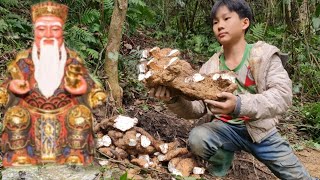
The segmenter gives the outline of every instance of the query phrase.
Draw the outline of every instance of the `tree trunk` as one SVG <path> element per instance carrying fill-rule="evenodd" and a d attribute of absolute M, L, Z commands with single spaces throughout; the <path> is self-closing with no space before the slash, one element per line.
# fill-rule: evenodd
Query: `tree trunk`
<path fill-rule="evenodd" d="M 110 25 L 108 39 L 108 43 L 106 51 L 105 64 L 104 68 L 108 79 L 106 83 L 108 84 L 111 90 L 111 94 L 112 94 L 116 104 L 119 108 L 122 104 L 123 89 L 119 86 L 118 73 L 118 65 L 119 51 L 121 42 L 122 34 L 122 29 L 125 19 L 128 5 L 128 1 L 126 0 L 115 0 L 114 8 Z"/>

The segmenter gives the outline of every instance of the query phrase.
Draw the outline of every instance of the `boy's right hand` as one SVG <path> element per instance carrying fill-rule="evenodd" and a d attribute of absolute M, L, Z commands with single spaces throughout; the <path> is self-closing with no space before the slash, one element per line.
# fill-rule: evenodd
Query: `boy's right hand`
<path fill-rule="evenodd" d="M 172 94 L 169 89 L 164 86 L 159 86 L 155 88 L 151 88 L 149 92 L 149 96 L 152 97 L 154 97 L 160 100 L 162 100 L 166 102 L 170 101 L 173 97 Z"/>

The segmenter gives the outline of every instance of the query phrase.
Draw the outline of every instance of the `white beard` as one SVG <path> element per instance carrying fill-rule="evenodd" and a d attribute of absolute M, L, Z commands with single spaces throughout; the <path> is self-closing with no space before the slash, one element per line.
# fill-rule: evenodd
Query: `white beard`
<path fill-rule="evenodd" d="M 54 45 L 45 45 L 43 40 L 49 40 L 43 37 L 40 42 L 40 58 L 38 58 L 38 49 L 36 45 L 33 45 L 32 54 L 32 58 L 35 68 L 34 76 L 37 83 L 38 83 L 38 87 L 41 93 L 47 98 L 53 95 L 56 89 L 60 86 L 64 73 L 64 69 L 67 58 L 66 48 L 63 43 L 59 51 L 58 42 L 56 39 L 49 39 L 54 41 Z M 59 52 L 61 52 L 61 58 L 60 58 Z"/>

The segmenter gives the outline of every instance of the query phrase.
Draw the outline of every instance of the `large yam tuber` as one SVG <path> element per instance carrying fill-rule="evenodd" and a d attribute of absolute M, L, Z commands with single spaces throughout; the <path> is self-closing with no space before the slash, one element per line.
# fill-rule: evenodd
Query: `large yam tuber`
<path fill-rule="evenodd" d="M 139 80 L 144 81 L 145 85 L 149 88 L 161 86 L 165 86 L 171 89 L 175 90 L 176 93 L 180 93 L 186 96 L 191 100 L 200 100 L 209 99 L 216 100 L 218 99 L 217 94 L 224 92 L 232 92 L 237 89 L 237 85 L 235 83 L 235 74 L 230 71 L 230 72 L 223 71 L 219 72 L 215 72 L 215 74 L 201 74 L 197 73 L 187 61 L 181 60 L 177 57 L 180 54 L 176 50 L 174 51 L 167 48 L 163 50 L 157 47 L 150 50 L 150 53 L 148 53 L 148 57 L 152 59 L 142 66 L 146 69 L 140 68 L 139 67 L 140 71 Z"/>

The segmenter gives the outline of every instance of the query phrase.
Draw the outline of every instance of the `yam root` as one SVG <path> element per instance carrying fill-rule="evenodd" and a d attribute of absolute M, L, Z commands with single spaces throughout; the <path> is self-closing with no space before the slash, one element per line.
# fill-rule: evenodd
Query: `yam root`
<path fill-rule="evenodd" d="M 110 118 L 107 118 L 103 119 L 100 123 L 96 124 L 96 125 L 93 130 L 95 132 L 97 132 L 102 129 L 106 129 L 108 127 L 112 127 L 114 123 L 114 121 L 117 117 L 118 116 L 114 116 Z"/>
<path fill-rule="evenodd" d="M 168 153 L 167 152 L 177 148 L 180 144 L 178 141 L 173 141 L 175 142 L 168 143 L 164 143 L 160 145 L 159 146 L 160 151 L 164 154 Z"/>
<path fill-rule="evenodd" d="M 131 131 L 127 131 L 123 137 L 124 141 L 127 146 L 134 147 L 137 145 L 138 141 L 137 136 L 136 137 L 137 132 L 134 130 L 129 130 Z"/>
<path fill-rule="evenodd" d="M 149 167 L 149 163 L 144 159 L 135 158 L 137 159 L 132 159 L 131 162 L 132 163 L 137 165 L 143 168 L 148 168 Z"/>
<path fill-rule="evenodd" d="M 216 100 L 218 99 L 217 94 L 224 92 L 232 92 L 237 89 L 237 85 L 235 83 L 235 74 L 231 72 L 227 71 L 215 72 L 215 74 L 201 74 L 197 73 L 187 61 L 179 59 L 179 52 L 168 48 L 161 49 L 158 47 L 151 49 L 146 58 L 143 59 L 151 59 L 144 65 L 145 69 L 141 68 L 140 72 L 139 79 L 140 80 L 144 81 L 145 85 L 149 88 L 160 86 L 165 86 L 173 90 L 178 93 L 187 97 L 191 100 L 200 100 L 209 99 Z"/>
<path fill-rule="evenodd" d="M 173 174 L 187 177 L 188 176 L 190 175 L 193 169 L 196 164 L 195 160 L 194 160 L 191 158 L 186 158 L 178 157 L 170 160 L 168 164 L 168 170 Z"/>
<path fill-rule="evenodd" d="M 167 154 L 163 155 L 159 155 L 158 158 L 159 161 L 168 161 L 175 157 L 182 155 L 188 154 L 190 152 L 186 149 L 188 148 L 177 148 L 177 149 L 169 151 Z"/>
<path fill-rule="evenodd" d="M 108 131 L 108 134 L 112 140 L 115 139 L 116 140 L 123 137 L 123 133 L 118 131 L 113 130 L 109 130 L 111 131 Z"/>
<path fill-rule="evenodd" d="M 182 173 L 177 171 L 176 166 L 177 168 L 178 163 L 180 162 L 182 158 L 178 157 L 176 158 L 174 158 L 170 160 L 168 164 L 168 168 L 169 172 L 171 172 L 173 174 L 178 175 L 182 175 Z"/>
<path fill-rule="evenodd" d="M 116 157 L 116 159 L 120 160 L 125 159 L 129 158 L 128 157 L 128 153 L 124 150 L 118 147 L 115 148 L 115 153 L 114 153 Z"/>
<path fill-rule="evenodd" d="M 161 142 L 163 141 L 158 141 L 154 139 L 155 138 L 148 133 L 148 132 L 143 129 L 139 127 L 134 127 L 134 130 L 137 130 L 135 131 L 145 136 L 151 141 L 151 145 L 155 148 L 156 148 L 157 151 L 161 151 L 160 145 L 165 143 Z"/>
<path fill-rule="evenodd" d="M 146 148 L 141 146 L 141 144 L 138 144 L 136 148 L 137 152 L 140 154 L 146 154 L 150 155 L 154 153 L 156 150 L 152 145 L 151 145 L 147 147 Z"/>
<path fill-rule="evenodd" d="M 153 165 L 152 163 L 151 167 L 157 169 L 159 166 L 159 161 L 157 157 L 153 157 L 152 159 Z"/>
<path fill-rule="evenodd" d="M 111 129 L 108 133 L 108 134 L 112 141 L 114 145 L 122 149 L 125 149 L 126 148 L 124 140 L 122 139 L 123 135 L 123 133 L 118 131 L 112 130 Z"/>
<path fill-rule="evenodd" d="M 143 179 L 139 174 L 141 170 L 139 169 L 141 168 L 135 168 L 133 169 L 129 169 L 128 172 L 128 179 L 132 179 L 137 180 Z"/>
<path fill-rule="evenodd" d="M 110 158 L 114 158 L 115 156 L 113 153 L 114 149 L 113 151 L 113 148 L 109 147 L 101 147 L 103 148 L 99 148 L 99 151 L 103 154 L 109 157 Z"/>
<path fill-rule="evenodd" d="M 192 171 L 196 164 L 195 160 L 191 158 L 186 158 L 179 161 L 179 162 L 176 167 L 176 168 L 180 173 L 181 171 L 182 176 L 185 176 L 186 177 L 190 175 Z"/>
<path fill-rule="evenodd" d="M 122 149 L 126 150 L 127 146 L 124 139 L 122 138 L 119 139 L 115 141 L 113 141 L 114 145 Z"/>

